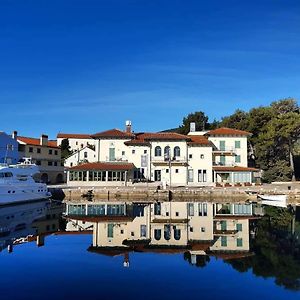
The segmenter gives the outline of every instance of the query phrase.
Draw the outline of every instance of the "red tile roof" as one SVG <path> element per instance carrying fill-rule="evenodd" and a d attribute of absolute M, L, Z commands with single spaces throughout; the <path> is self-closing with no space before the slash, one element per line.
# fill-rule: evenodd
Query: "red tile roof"
<path fill-rule="evenodd" d="M 124 142 L 125 145 L 130 146 L 150 146 L 150 143 L 144 140 L 134 139 L 129 141 Z"/>
<path fill-rule="evenodd" d="M 239 130 L 230 128 L 222 127 L 223 128 L 218 128 L 207 132 L 206 135 L 217 135 L 224 136 L 228 135 L 241 136 L 247 136 L 251 135 L 251 133 L 246 131 Z"/>
<path fill-rule="evenodd" d="M 207 137 L 202 135 L 189 135 L 188 137 L 192 140 L 187 144 L 193 146 L 193 145 L 198 146 L 196 145 L 204 146 L 208 146 L 213 147 L 213 144 L 209 141 Z"/>
<path fill-rule="evenodd" d="M 130 170 L 136 167 L 132 163 L 110 162 L 93 162 L 95 163 L 90 163 L 82 164 L 69 168 L 69 170 Z"/>
<path fill-rule="evenodd" d="M 258 169 L 254 168 L 245 167 L 235 166 L 213 166 L 213 170 L 216 171 L 228 171 L 233 172 L 238 171 L 236 172 L 251 171 L 259 171 Z"/>
<path fill-rule="evenodd" d="M 110 130 L 109 130 L 97 133 L 92 135 L 91 137 L 96 138 L 130 138 L 134 137 L 134 135 L 133 133 L 129 133 L 122 131 L 118 129 L 112 129 Z"/>
<path fill-rule="evenodd" d="M 28 145 L 41 146 L 40 144 L 40 140 L 39 138 L 35 138 L 19 136 L 18 135 L 17 140 L 18 140 Z M 56 148 L 60 148 L 57 145 L 57 141 L 55 140 L 48 140 L 48 141 L 47 147 Z"/>
<path fill-rule="evenodd" d="M 174 140 L 190 140 L 190 138 L 188 136 L 172 132 L 161 132 L 157 133 L 140 133 L 136 134 L 136 139 L 141 140 L 149 141 L 152 140 L 169 140 L 173 141 Z"/>
<path fill-rule="evenodd" d="M 85 134 L 69 133 L 59 133 L 58 135 L 57 133 L 57 138 L 62 138 L 64 139 L 69 138 L 86 139 L 90 139 L 91 137 L 91 135 L 89 134 Z"/>

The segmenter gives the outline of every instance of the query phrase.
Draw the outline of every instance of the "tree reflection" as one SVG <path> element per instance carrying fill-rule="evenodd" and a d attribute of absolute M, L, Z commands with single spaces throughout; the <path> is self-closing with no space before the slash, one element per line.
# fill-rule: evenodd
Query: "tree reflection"
<path fill-rule="evenodd" d="M 251 244 L 252 250 L 255 254 L 254 256 L 238 259 L 225 261 L 229 264 L 236 270 L 240 272 L 245 272 L 251 269 L 256 276 L 260 276 L 264 278 L 274 277 L 277 285 L 293 290 L 300 290 L 300 248 L 299 237 L 294 229 L 296 227 L 300 225 L 293 220 L 294 216 L 293 211 L 286 209 L 271 207 L 267 207 L 265 216 L 256 223 L 256 235 Z"/>

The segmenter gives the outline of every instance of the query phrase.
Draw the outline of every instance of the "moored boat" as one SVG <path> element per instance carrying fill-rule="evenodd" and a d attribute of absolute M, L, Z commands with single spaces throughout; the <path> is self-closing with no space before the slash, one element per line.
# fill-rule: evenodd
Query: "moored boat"
<path fill-rule="evenodd" d="M 37 165 L 31 163 L 30 159 L 25 159 L 25 162 L 15 165 L 0 165 L 0 205 L 13 203 L 16 202 L 23 202 L 39 200 L 47 199 L 52 195 L 48 191 L 47 185 L 43 183 L 36 182 L 32 176 L 40 172 Z"/>
<path fill-rule="evenodd" d="M 262 195 L 260 194 L 256 196 L 261 199 L 261 203 L 264 205 L 268 205 L 273 206 L 285 208 L 287 207 L 287 195 L 278 195 L 264 194 Z"/>

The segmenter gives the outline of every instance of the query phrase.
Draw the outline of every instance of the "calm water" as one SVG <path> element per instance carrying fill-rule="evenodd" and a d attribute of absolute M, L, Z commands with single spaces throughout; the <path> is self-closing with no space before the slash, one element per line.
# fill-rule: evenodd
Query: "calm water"
<path fill-rule="evenodd" d="M 298 211 L 290 207 L 286 209 L 268 207 L 264 208 L 250 204 L 226 204 L 195 202 L 165 202 L 148 204 L 121 202 L 80 205 L 75 203 L 65 206 L 55 203 L 42 202 L 0 208 L 0 247 L 1 299 L 82 299 L 90 297 L 96 299 L 179 299 L 197 297 L 204 299 L 252 299 L 257 297 L 275 299 L 300 299 L 300 248 Z"/>

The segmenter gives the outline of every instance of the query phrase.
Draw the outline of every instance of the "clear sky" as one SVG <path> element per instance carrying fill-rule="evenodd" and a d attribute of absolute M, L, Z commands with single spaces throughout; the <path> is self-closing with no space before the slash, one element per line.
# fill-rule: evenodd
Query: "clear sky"
<path fill-rule="evenodd" d="M 37 136 L 46 132 L 53 139 L 58 132 L 93 133 L 112 128 L 124 128 L 125 120 L 131 120 L 135 131 L 155 131 L 177 127 L 187 113 L 203 110 L 212 120 L 230 114 L 238 108 L 247 110 L 253 106 L 266 105 L 275 100 L 287 97 L 300 98 L 300 0 L 294 0 L 135 0 L 0 0 L 0 70 L 1 130 L 8 132 L 17 129 L 20 135 Z"/>

